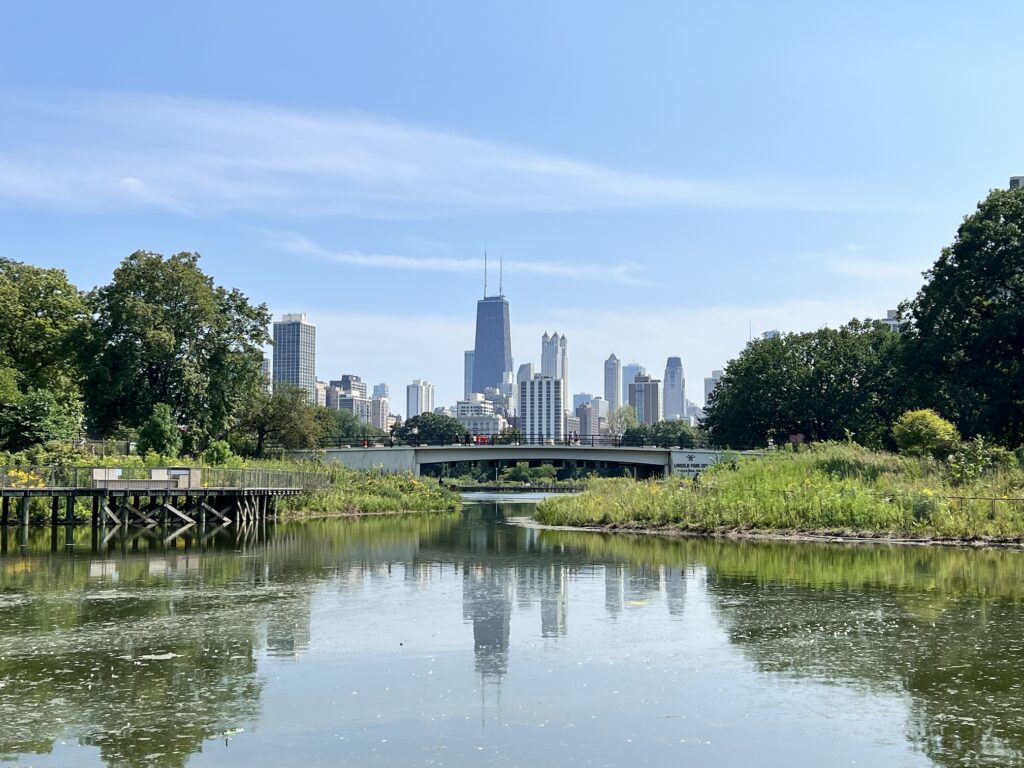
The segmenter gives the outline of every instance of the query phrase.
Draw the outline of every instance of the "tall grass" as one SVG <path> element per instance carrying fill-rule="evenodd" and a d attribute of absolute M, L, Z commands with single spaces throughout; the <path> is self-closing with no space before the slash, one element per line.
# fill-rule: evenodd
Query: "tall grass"
<path fill-rule="evenodd" d="M 953 485 L 943 467 L 935 461 L 869 451 L 851 444 L 821 444 L 798 454 L 779 452 L 765 457 L 718 465 L 705 473 L 698 485 L 677 478 L 641 483 L 624 480 L 594 480 L 580 496 L 547 499 L 538 506 L 536 519 L 548 524 L 640 528 L 667 528 L 698 532 L 755 531 L 824 532 L 850 534 L 872 533 L 928 537 L 987 537 L 1014 538 L 1024 536 L 1024 477 L 1018 468 L 985 475 L 966 485 Z"/>

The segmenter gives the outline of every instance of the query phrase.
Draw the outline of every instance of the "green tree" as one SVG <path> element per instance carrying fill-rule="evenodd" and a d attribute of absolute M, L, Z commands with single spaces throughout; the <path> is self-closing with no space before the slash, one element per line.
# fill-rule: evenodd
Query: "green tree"
<path fill-rule="evenodd" d="M 263 383 L 260 369 L 270 316 L 264 305 L 253 306 L 241 292 L 218 287 L 200 268 L 198 254 L 180 253 L 169 257 L 140 251 L 126 258 L 114 272 L 113 281 L 90 294 L 90 302 L 95 316 L 88 358 L 86 395 L 88 419 L 94 431 L 105 436 L 120 427 L 140 427 L 159 402 L 169 405 L 177 421 L 186 427 L 187 450 L 196 451 L 202 448 L 210 437 L 224 434 L 234 414 L 258 393 Z"/>
<path fill-rule="evenodd" d="M 904 412 L 892 427 L 893 438 L 900 450 L 912 455 L 943 457 L 950 452 L 959 439 L 959 435 L 955 426 L 931 409 L 920 409 Z"/>
<path fill-rule="evenodd" d="M 351 411 L 322 408 L 317 408 L 317 416 L 322 428 L 321 438 L 340 441 L 351 440 L 359 440 L 384 436 L 385 432 L 361 420 Z"/>
<path fill-rule="evenodd" d="M 1024 443 L 1024 251 L 1024 189 L 992 191 L 962 223 L 951 246 L 945 248 L 926 276 L 926 282 L 911 305 L 910 354 L 919 401 L 949 415 L 963 435 L 985 434 L 1011 447 Z"/>
<path fill-rule="evenodd" d="M 307 450 L 317 448 L 326 428 L 318 412 L 325 411 L 309 403 L 307 392 L 303 388 L 277 383 L 272 394 L 260 389 L 241 412 L 240 417 L 232 430 L 230 441 L 234 449 L 261 459 L 271 443 L 290 450 Z"/>
<path fill-rule="evenodd" d="M 441 445 L 463 442 L 469 439 L 469 433 L 458 420 L 447 415 L 431 413 L 424 413 L 408 419 L 396 428 L 393 433 L 396 439 L 408 442 Z"/>
<path fill-rule="evenodd" d="M 7 259 L 0 258 L 0 337 L 0 367 L 13 370 L 23 393 L 31 389 L 58 389 L 67 394 L 67 387 L 74 387 L 77 395 L 79 351 L 90 322 L 88 306 L 83 295 L 68 279 L 62 270 L 40 268 Z"/>
<path fill-rule="evenodd" d="M 495 444 L 518 444 L 524 442 L 524 436 L 521 431 L 511 426 L 507 426 L 501 430 L 499 434 L 494 439 Z"/>
<path fill-rule="evenodd" d="M 90 322 L 87 306 L 82 295 L 61 270 L 40 268 L 0 258 L 0 353 L 0 449 L 18 451 L 54 440 L 75 438 L 81 429 L 82 407 L 79 383 L 79 352 Z"/>
<path fill-rule="evenodd" d="M 769 438 L 780 444 L 793 434 L 802 434 L 809 440 L 841 440 L 849 437 L 866 446 L 878 448 L 887 442 L 891 424 L 906 407 L 902 337 L 881 323 L 853 321 L 838 329 L 823 328 L 810 333 L 790 334 L 752 341 L 728 366 L 710 398 L 702 425 L 716 444 L 738 447 L 765 445 Z"/>
<path fill-rule="evenodd" d="M 156 403 L 150 416 L 139 429 L 138 452 L 143 454 L 152 452 L 163 456 L 176 457 L 181 450 L 182 438 L 180 429 L 170 406 L 164 403 Z"/>
<path fill-rule="evenodd" d="M 637 427 L 639 423 L 635 410 L 631 405 L 625 404 L 616 409 L 609 417 L 609 428 L 613 436 L 622 438 L 629 429 Z"/>

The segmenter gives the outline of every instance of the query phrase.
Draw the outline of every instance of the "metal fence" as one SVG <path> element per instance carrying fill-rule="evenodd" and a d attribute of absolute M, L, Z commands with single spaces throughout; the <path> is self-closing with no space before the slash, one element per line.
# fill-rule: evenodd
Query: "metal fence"
<path fill-rule="evenodd" d="M 326 473 L 303 471 L 256 469 L 229 469 L 217 467 L 101 467 L 53 466 L 14 467 L 0 467 L 0 488 L 90 488 L 103 487 L 108 482 L 142 481 L 167 480 L 180 477 L 188 478 L 181 487 L 230 488 L 300 488 L 307 491 L 325 488 L 330 485 L 330 476 Z"/>

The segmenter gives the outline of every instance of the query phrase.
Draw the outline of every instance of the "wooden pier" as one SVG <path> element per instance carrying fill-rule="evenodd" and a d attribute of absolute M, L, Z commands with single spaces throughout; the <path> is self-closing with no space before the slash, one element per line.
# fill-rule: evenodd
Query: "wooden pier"
<path fill-rule="evenodd" d="M 150 488 L 126 484 L 116 488 L 103 487 L 93 488 L 61 487 L 0 488 L 0 525 L 30 525 L 31 500 L 40 498 L 49 499 L 50 524 L 79 525 L 85 522 L 79 518 L 79 510 L 89 510 L 91 525 L 96 526 L 140 525 L 165 527 L 169 524 L 201 525 L 211 521 L 220 524 L 256 522 L 276 516 L 278 498 L 301 495 L 303 488 L 242 488 L 228 487 L 178 488 Z"/>
<path fill-rule="evenodd" d="M 282 471 L 187 468 L 148 469 L 86 468 L 0 468 L 0 526 L 26 526 L 39 521 L 39 502 L 35 501 L 36 519 L 32 518 L 33 500 L 44 499 L 49 511 L 49 523 L 54 526 L 90 524 L 94 527 L 123 526 L 161 527 L 248 524 L 276 517 L 278 500 L 283 497 L 297 496 L 324 483 L 324 479 L 315 473 Z"/>

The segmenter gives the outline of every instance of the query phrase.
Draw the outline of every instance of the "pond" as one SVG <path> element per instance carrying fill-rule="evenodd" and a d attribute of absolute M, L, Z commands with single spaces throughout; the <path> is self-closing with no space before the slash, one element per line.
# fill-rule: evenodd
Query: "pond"
<path fill-rule="evenodd" d="M 1024 763 L 1024 552 L 772 541 L 722 541 L 543 530 L 522 523 L 530 504 L 501 500 L 466 503 L 463 513 L 282 523 L 201 542 L 155 536 L 95 542 L 84 528 L 69 541 L 38 528 L 23 542 L 16 529 L 7 530 L 0 562 L 0 760 L 18 766 L 611 766 L 638 765 L 734 766 L 851 765 L 874 766 L 1002 766 Z"/>

